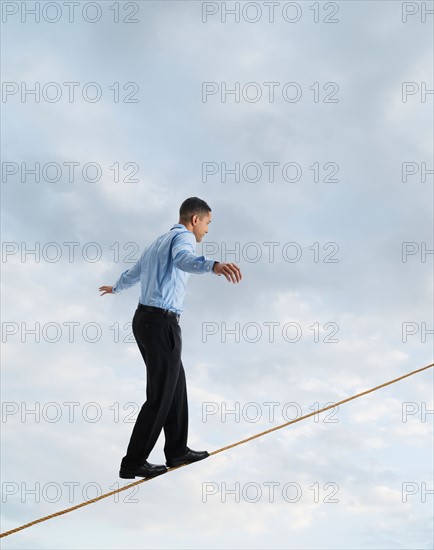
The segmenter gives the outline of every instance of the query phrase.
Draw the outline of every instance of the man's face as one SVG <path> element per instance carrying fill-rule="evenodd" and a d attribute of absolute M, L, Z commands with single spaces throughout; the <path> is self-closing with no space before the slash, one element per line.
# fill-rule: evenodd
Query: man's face
<path fill-rule="evenodd" d="M 193 232 L 198 243 L 202 241 L 203 237 L 207 234 L 208 230 L 208 226 L 211 221 L 211 212 L 209 212 L 201 217 L 195 215 L 193 218 Z"/>

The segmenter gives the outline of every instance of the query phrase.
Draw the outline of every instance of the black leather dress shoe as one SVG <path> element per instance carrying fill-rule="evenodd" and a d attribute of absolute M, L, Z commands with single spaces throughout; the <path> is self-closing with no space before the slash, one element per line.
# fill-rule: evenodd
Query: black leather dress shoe
<path fill-rule="evenodd" d="M 208 457 L 209 455 L 207 451 L 194 451 L 188 448 L 188 451 L 183 455 L 177 458 L 167 459 L 166 464 L 169 467 L 174 467 L 182 465 L 191 463 L 202 460 Z"/>
<path fill-rule="evenodd" d="M 162 465 L 156 465 L 145 461 L 143 465 L 138 468 L 134 470 L 120 469 L 119 473 L 119 477 L 125 479 L 133 479 L 137 476 L 138 477 L 144 477 L 149 478 L 164 474 L 167 470 L 166 466 Z"/>

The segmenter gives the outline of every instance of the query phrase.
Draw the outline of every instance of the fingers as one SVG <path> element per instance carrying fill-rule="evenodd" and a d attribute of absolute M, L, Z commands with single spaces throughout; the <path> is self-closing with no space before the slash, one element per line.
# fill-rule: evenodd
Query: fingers
<path fill-rule="evenodd" d="M 229 282 L 236 283 L 241 281 L 242 277 L 241 271 L 240 270 L 237 265 L 232 263 L 228 263 L 223 266 L 223 273 L 228 281 Z"/>
<path fill-rule="evenodd" d="M 112 286 L 102 286 L 97 289 L 101 292 L 103 292 L 99 295 L 102 296 L 106 294 L 112 293 Z"/>

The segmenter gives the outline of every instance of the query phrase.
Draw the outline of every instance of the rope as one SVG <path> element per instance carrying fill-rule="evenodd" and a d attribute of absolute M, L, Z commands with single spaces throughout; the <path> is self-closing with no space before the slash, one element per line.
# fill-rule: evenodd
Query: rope
<path fill-rule="evenodd" d="M 311 413 L 304 415 L 280 425 L 264 431 L 247 438 L 213 451 L 209 455 L 211 456 L 248 442 L 280 429 L 296 423 L 340 405 L 368 394 L 433 367 L 434 363 L 430 364 L 370 389 L 347 398 Z M 123 487 L 101 495 L 93 499 L 86 501 L 74 506 L 40 518 L 11 530 L 5 532 L 0 534 L 0 538 L 7 536 L 37 524 L 78 509 L 136 486 L 155 478 L 145 478 L 138 481 L 130 483 Z M 165 474 L 186 466 L 190 464 L 184 464 L 170 469 Z"/>

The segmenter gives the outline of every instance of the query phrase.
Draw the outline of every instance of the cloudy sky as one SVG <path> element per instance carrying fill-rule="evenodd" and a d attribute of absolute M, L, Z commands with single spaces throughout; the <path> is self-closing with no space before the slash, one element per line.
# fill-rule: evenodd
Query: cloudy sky
<path fill-rule="evenodd" d="M 116 2 L 2 2 L 2 532 L 125 485 L 117 474 L 138 410 L 145 398 L 146 370 L 129 328 L 139 296 L 138 286 L 117 295 L 99 297 L 98 286 L 113 284 L 155 238 L 178 222 L 179 204 L 189 196 L 201 196 L 212 207 L 212 224 L 196 252 L 221 261 L 236 261 L 244 276 L 239 286 L 212 275 L 190 276 L 181 322 L 190 411 L 189 446 L 210 452 L 431 363 L 433 339 L 433 175 L 432 138 L 433 90 L 432 2 L 363 1 L 321 2 L 208 2 L 182 1 Z M 432 549 L 433 423 L 432 369 L 379 391 L 147 483 L 3 539 L 4 549 L 234 548 L 307 549 Z M 164 461 L 162 437 L 148 459 L 156 464 Z"/>

